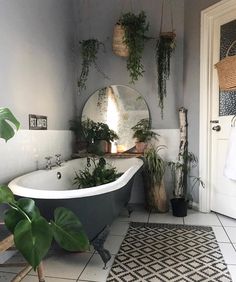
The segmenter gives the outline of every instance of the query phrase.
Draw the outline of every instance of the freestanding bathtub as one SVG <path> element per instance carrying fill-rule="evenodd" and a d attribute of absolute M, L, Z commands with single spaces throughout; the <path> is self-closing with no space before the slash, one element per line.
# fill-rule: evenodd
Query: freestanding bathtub
<path fill-rule="evenodd" d="M 106 226 L 111 224 L 114 219 L 120 212 L 121 208 L 127 204 L 130 198 L 132 184 L 135 175 L 140 169 L 143 163 L 141 159 L 135 158 L 108 158 L 106 161 L 116 167 L 118 172 L 123 172 L 122 176 L 115 181 L 104 185 L 81 189 L 77 189 L 74 184 L 75 171 L 78 171 L 87 165 L 87 158 L 82 158 L 64 162 L 61 167 L 54 167 L 50 170 L 38 170 L 16 178 L 9 183 L 9 187 L 15 195 L 34 199 L 42 214 L 47 218 L 52 218 L 54 209 L 61 206 L 72 210 L 79 218 L 90 240 L 94 240 L 98 235 Z"/>

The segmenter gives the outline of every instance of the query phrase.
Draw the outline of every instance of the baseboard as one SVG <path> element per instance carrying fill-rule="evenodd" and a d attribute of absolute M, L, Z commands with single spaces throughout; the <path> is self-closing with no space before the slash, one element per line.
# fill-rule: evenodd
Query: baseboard
<path fill-rule="evenodd" d="M 193 202 L 192 205 L 192 209 L 195 210 L 199 211 L 199 203 L 195 202 Z"/>

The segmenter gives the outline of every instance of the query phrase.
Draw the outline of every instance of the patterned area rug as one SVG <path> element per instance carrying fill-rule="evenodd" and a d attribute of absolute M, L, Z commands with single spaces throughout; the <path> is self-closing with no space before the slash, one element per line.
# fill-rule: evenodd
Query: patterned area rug
<path fill-rule="evenodd" d="M 232 281 L 228 271 L 213 231 L 211 227 L 199 226 L 176 225 L 166 224 L 138 223 L 132 222 L 115 260 L 106 282 L 129 282 L 133 281 L 138 282 L 170 282 L 197 282 L 227 282 Z"/>

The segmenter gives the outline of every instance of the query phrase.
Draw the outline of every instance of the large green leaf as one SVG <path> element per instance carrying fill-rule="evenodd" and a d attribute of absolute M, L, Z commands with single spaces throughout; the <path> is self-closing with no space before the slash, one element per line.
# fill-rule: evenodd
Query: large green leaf
<path fill-rule="evenodd" d="M 51 245 L 52 239 L 52 232 L 48 222 L 42 217 L 39 217 L 32 220 L 31 222 L 27 220 L 23 220 L 18 223 L 15 228 L 14 233 L 14 240 L 16 248 L 17 248 L 28 262 L 35 270 L 43 258 L 47 253 Z"/>
<path fill-rule="evenodd" d="M 5 213 L 4 217 L 4 221 L 6 226 L 11 233 L 14 233 L 14 230 L 16 226 L 21 220 L 25 219 L 25 217 L 19 211 L 12 208 L 9 208 Z"/>
<path fill-rule="evenodd" d="M 27 198 L 22 198 L 17 201 L 17 204 L 19 207 L 21 209 L 32 219 L 40 216 L 40 212 L 38 208 L 35 204 L 34 200 Z"/>
<path fill-rule="evenodd" d="M 0 185 L 0 204 L 5 203 L 9 204 L 10 203 L 14 203 L 15 201 L 14 196 L 12 192 L 8 186 L 4 185 Z"/>
<path fill-rule="evenodd" d="M 14 136 L 15 132 L 15 130 L 18 130 L 20 126 L 20 125 L 19 121 L 15 118 L 11 111 L 7 108 L 0 108 L 0 138 L 6 139 L 4 140 L 7 141 Z"/>
<path fill-rule="evenodd" d="M 54 211 L 54 216 L 55 222 L 51 221 L 53 233 L 55 239 L 62 248 L 69 251 L 83 251 L 88 250 L 89 246 L 89 241 L 86 234 L 85 233 L 79 220 L 75 214 L 69 210 L 65 209 L 67 208 L 60 207 Z"/>

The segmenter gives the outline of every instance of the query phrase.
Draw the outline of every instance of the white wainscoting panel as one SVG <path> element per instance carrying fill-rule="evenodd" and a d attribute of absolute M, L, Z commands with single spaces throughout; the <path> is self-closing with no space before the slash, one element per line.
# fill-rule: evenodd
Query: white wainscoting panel
<path fill-rule="evenodd" d="M 54 163 L 55 159 L 55 154 L 62 154 L 62 160 L 67 160 L 71 158 L 72 149 L 72 145 L 73 135 L 71 131 L 67 130 L 19 130 L 13 138 L 6 143 L 3 139 L 0 139 L 0 154 L 1 158 L 0 165 L 0 183 L 6 183 L 14 178 L 27 172 L 33 171 L 37 169 L 44 168 L 46 163 L 45 156 L 53 156 L 52 162 Z"/>

